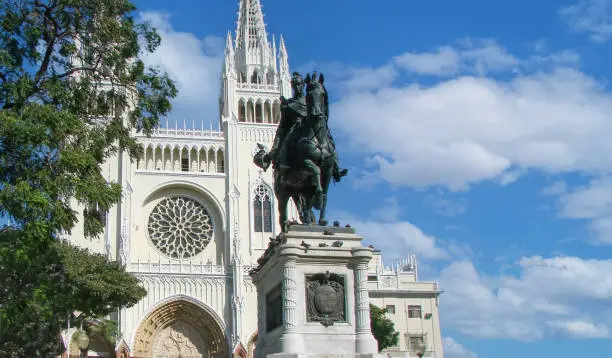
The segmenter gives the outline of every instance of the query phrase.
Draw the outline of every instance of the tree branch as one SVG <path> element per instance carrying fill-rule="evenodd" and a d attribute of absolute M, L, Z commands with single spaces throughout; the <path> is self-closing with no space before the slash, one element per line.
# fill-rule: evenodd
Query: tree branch
<path fill-rule="evenodd" d="M 36 0 L 35 4 L 45 9 L 44 13 L 45 27 L 51 22 L 52 28 L 50 33 L 45 33 L 44 37 L 46 37 L 47 45 L 41 66 L 40 67 L 35 76 L 35 82 L 36 84 L 48 69 L 55 44 L 57 37 L 58 25 L 52 14 L 53 7 L 42 4 L 37 0 Z M 45 30 L 50 31 L 48 28 Z"/>

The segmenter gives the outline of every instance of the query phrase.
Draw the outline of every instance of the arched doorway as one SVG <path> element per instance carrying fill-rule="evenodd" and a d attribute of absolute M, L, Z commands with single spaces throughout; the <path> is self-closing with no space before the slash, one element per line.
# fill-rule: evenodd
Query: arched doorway
<path fill-rule="evenodd" d="M 211 309 L 203 305 L 198 304 L 185 297 L 179 297 L 161 305 L 146 316 L 137 330 L 134 341 L 134 358 L 226 358 L 228 354 L 227 342 L 222 324 Z"/>

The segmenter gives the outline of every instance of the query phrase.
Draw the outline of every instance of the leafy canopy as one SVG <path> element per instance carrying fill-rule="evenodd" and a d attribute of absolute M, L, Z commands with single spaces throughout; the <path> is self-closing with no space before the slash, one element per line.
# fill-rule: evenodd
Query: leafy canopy
<path fill-rule="evenodd" d="M 47 227 L 40 227 L 52 232 L 70 231 L 76 221 L 76 215 L 68 201 L 73 198 L 88 209 L 85 218 L 85 234 L 90 237 L 101 233 L 104 227 L 99 214 L 106 211 L 121 198 L 121 189 L 118 183 L 107 183 L 101 172 L 100 165 L 105 159 L 121 150 L 126 150 L 133 159 L 139 154 L 140 148 L 131 134 L 135 131 L 150 132 L 171 108 L 169 99 L 177 94 L 174 85 L 167 76 L 145 66 L 138 58 L 142 51 L 153 51 L 160 42 L 159 35 L 146 23 L 137 23 L 133 17 L 134 6 L 128 0 L 8 0 L 0 3 L 0 214 L 11 217 L 18 227 L 23 228 L 34 222 Z"/>
<path fill-rule="evenodd" d="M 374 336 L 377 341 L 379 352 L 387 348 L 395 346 L 398 344 L 399 334 L 395 329 L 393 321 L 386 317 L 387 310 L 376 306 L 372 304 L 370 304 L 371 329 Z"/>
<path fill-rule="evenodd" d="M 0 230 L 0 356 L 46 357 L 57 353 L 59 333 L 75 309 L 90 317 L 103 316 L 119 307 L 133 305 L 145 294 L 135 278 L 125 272 L 124 268 L 98 255 L 93 255 L 56 240 L 61 233 L 70 233 L 77 220 L 74 202 L 84 208 L 85 235 L 94 238 L 104 230 L 103 214 L 121 200 L 121 185 L 106 181 L 101 171 L 101 164 L 114 154 L 127 153 L 133 160 L 141 153 L 133 134 L 139 131 L 148 134 L 171 109 L 170 99 L 176 95 L 176 88 L 167 75 L 146 67 L 139 57 L 142 53 L 154 51 L 161 39 L 149 24 L 135 21 L 135 7 L 127 0 L 0 0 L 0 217 L 9 218 L 11 224 Z"/>

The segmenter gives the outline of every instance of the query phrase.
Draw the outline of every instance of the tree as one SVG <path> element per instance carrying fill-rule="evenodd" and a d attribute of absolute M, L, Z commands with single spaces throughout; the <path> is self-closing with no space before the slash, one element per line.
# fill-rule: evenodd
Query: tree
<path fill-rule="evenodd" d="M 83 326 L 88 329 L 93 318 L 107 315 L 119 307 L 132 306 L 146 295 L 146 290 L 140 286 L 137 278 L 130 274 L 117 262 L 110 262 L 102 255 L 89 253 L 87 250 L 75 247 L 63 241 L 53 241 L 47 254 L 41 254 L 29 245 L 30 238 L 24 237 L 24 233 L 11 228 L 5 228 L 0 233 L 0 286 L 4 289 L 0 311 L 0 357 L 15 355 L 19 357 L 46 357 L 59 353 L 59 332 L 66 328 L 68 320 L 74 326 Z M 78 318 L 72 316 L 73 311 L 81 311 Z M 105 324 L 104 329 L 110 326 Z"/>
<path fill-rule="evenodd" d="M 374 336 L 378 343 L 378 348 L 379 352 L 387 348 L 398 345 L 399 333 L 395 329 L 393 321 L 386 317 L 387 310 L 376 306 L 370 303 L 370 309 L 371 329 Z"/>
<path fill-rule="evenodd" d="M 73 201 L 83 207 L 85 233 L 89 238 L 99 235 L 104 229 L 103 214 L 121 200 L 121 183 L 107 183 L 99 166 L 112 155 L 125 152 L 134 160 L 142 153 L 133 135 L 140 130 L 148 135 L 171 108 L 170 99 L 176 95 L 176 88 L 167 75 L 146 67 L 138 57 L 144 52 L 153 52 L 160 42 L 159 35 L 146 23 L 138 23 L 134 18 L 135 7 L 127 0 L 6 0 L 0 2 L 0 215 L 11 222 L 0 231 L 0 342 L 7 355 L 35 357 L 56 354 L 61 320 L 66 321 L 73 310 L 80 306 L 90 316 L 101 316 L 118 307 L 133 305 L 144 292 L 130 289 L 128 283 L 137 286 L 120 266 L 56 241 L 60 234 L 70 232 L 78 220 Z M 88 264 L 100 271 L 88 271 Z"/>

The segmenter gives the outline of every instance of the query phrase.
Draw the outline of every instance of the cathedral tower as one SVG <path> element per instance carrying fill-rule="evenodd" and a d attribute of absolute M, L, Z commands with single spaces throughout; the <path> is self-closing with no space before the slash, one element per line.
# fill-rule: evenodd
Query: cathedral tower
<path fill-rule="evenodd" d="M 280 96 L 291 97 L 291 90 L 287 51 L 282 35 L 278 51 L 274 37 L 269 41 L 260 0 L 240 0 L 237 27 L 234 37 L 228 31 L 222 74 L 220 94 L 220 124 L 225 134 L 226 160 L 226 209 L 228 216 L 226 231 L 228 235 L 227 244 L 235 279 L 232 286 L 233 338 L 244 341 L 247 327 L 251 327 L 253 322 L 244 322 L 244 311 L 256 311 L 257 307 L 247 307 L 253 300 L 245 299 L 243 271 L 259 257 L 267 245 L 269 239 L 280 232 L 272 185 L 272 171 L 264 172 L 253 164 L 252 158 L 258 143 L 271 147 L 280 117 Z"/>

